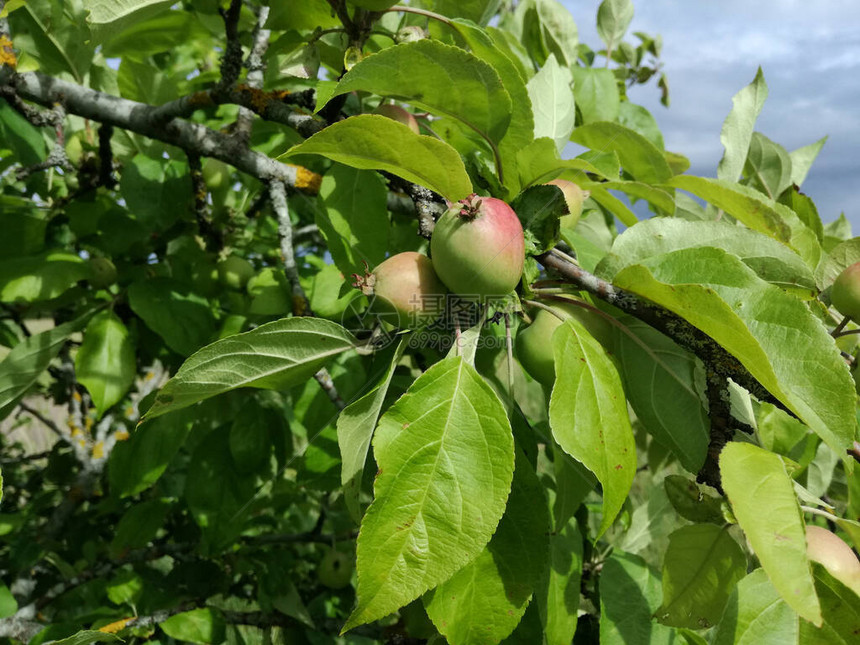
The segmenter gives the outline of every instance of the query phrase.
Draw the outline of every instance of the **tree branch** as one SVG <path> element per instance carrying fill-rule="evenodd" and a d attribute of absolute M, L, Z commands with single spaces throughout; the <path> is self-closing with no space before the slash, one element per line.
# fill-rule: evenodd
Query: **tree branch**
<path fill-rule="evenodd" d="M 269 186 L 269 195 L 278 223 L 281 252 L 286 276 L 291 286 L 292 296 L 291 300 L 293 315 L 300 316 L 313 316 L 309 301 L 301 285 L 295 255 L 293 243 L 293 229 L 288 207 L 285 186 L 280 181 L 270 181 Z M 315 374 L 315 378 L 330 399 L 338 409 L 343 409 L 346 404 L 340 396 L 330 374 L 326 368 L 322 368 Z"/>
<path fill-rule="evenodd" d="M 257 13 L 257 19 L 252 37 L 253 45 L 244 66 L 248 67 L 247 86 L 258 91 L 263 85 L 265 66 L 264 56 L 269 44 L 270 30 L 264 28 L 269 12 L 269 6 L 261 6 L 256 9 Z M 247 143 L 250 139 L 253 122 L 253 112 L 246 108 L 240 107 L 235 135 Z"/>
<path fill-rule="evenodd" d="M 707 335 L 679 316 L 631 292 L 618 288 L 565 259 L 562 255 L 554 249 L 535 258 L 544 266 L 555 271 L 582 290 L 589 292 L 604 301 L 650 325 L 673 340 L 682 347 L 697 356 L 718 375 L 725 378 L 730 378 L 760 400 L 771 403 L 791 415 L 796 416 L 758 382 L 738 360 Z"/>
<path fill-rule="evenodd" d="M 318 192 L 321 179 L 319 175 L 299 166 L 284 164 L 252 150 L 232 137 L 198 124 L 178 119 L 160 123 L 154 116 L 158 107 L 110 95 L 36 72 L 15 75 L 9 67 L 0 67 L 0 86 L 10 86 L 18 97 L 46 106 L 62 101 L 67 112 L 116 127 L 132 131 L 181 148 L 190 153 L 219 159 L 246 173 L 265 181 L 278 180 L 290 187 L 312 195 Z"/>

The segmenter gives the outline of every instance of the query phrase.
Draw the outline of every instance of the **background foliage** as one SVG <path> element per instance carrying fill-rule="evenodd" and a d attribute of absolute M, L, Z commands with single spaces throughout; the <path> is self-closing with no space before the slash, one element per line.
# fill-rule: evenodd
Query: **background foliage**
<path fill-rule="evenodd" d="M 659 36 L 635 31 L 630 1 L 602 1 L 595 20 L 602 43 L 579 43 L 575 20 L 556 0 L 417 0 L 391 10 L 385 0 L 285 2 L 14 0 L 0 3 L 0 412 L 4 421 L 0 518 L 0 637 L 21 642 L 370 643 L 849 643 L 860 628 L 860 596 L 806 555 L 805 524 L 825 526 L 860 545 L 860 484 L 856 475 L 856 327 L 829 308 L 829 285 L 860 253 L 845 217 L 825 225 L 801 186 L 821 144 L 789 152 L 754 129 L 768 93 L 762 72 L 737 94 L 720 136 L 726 152 L 713 178 L 686 175 L 689 161 L 666 147 L 652 114 L 628 100 L 629 87 L 645 83 L 670 104 Z M 447 205 L 474 192 L 510 201 L 526 229 L 527 267 L 516 293 L 473 317 L 455 334 L 449 324 L 397 334 L 378 325 L 347 277 L 402 251 L 427 251 L 434 222 Z M 510 355 L 510 342 L 540 309 L 576 295 L 587 317 L 560 324 L 550 339 L 557 377 L 550 388 L 533 380 Z M 590 192 L 580 216 L 565 213 L 560 190 L 540 185 L 560 176 Z M 372 111 L 392 99 L 418 117 L 421 135 Z M 587 150 L 575 158 L 561 159 L 570 140 Z"/>

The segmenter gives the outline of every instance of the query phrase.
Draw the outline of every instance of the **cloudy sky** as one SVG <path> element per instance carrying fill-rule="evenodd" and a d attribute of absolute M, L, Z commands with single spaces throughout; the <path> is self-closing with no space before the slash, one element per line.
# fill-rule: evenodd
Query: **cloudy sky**
<path fill-rule="evenodd" d="M 856 0 L 830 0 L 813 2 L 796 0 L 634 0 L 635 14 L 630 30 L 663 35 L 663 60 L 671 91 L 671 108 L 659 104 L 659 92 L 653 84 L 633 89 L 630 99 L 647 107 L 661 125 L 667 148 L 689 156 L 693 175 L 714 176 L 723 151 L 719 140 L 721 125 L 732 106 L 731 97 L 754 78 L 757 68 L 761 65 L 770 94 L 755 128 L 790 151 L 830 135 L 802 188 L 814 199 L 825 224 L 843 213 L 851 220 L 855 234 L 860 234 L 860 17 L 860 3 Z M 602 46 L 595 30 L 596 12 L 601 0 L 562 0 L 577 20 L 581 41 L 596 49 Z"/>

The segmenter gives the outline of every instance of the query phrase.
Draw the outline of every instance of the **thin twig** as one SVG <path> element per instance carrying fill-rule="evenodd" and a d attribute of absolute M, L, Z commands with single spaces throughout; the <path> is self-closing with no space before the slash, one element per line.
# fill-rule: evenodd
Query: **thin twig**
<path fill-rule="evenodd" d="M 292 306 L 293 314 L 297 316 L 313 316 L 307 296 L 301 286 L 293 243 L 293 229 L 288 207 L 286 192 L 284 184 L 278 181 L 270 181 L 269 186 L 269 195 L 278 223 L 281 253 L 286 276 L 291 286 L 292 294 Z M 347 406 L 338 392 L 331 376 L 326 368 L 322 368 L 314 376 L 317 381 L 332 402 L 339 410 Z"/>
<path fill-rule="evenodd" d="M 254 90 L 259 90 L 263 85 L 265 66 L 265 54 L 269 44 L 270 30 L 264 28 L 269 14 L 269 6 L 256 7 L 257 17 L 252 38 L 253 45 L 245 63 L 248 70 L 246 80 L 247 86 Z M 247 144 L 250 140 L 254 112 L 244 107 L 240 107 L 236 127 L 235 135 Z"/>

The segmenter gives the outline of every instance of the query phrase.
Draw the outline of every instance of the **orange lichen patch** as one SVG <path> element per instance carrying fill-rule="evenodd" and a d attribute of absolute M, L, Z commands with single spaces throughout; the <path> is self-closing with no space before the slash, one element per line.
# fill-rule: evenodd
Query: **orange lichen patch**
<path fill-rule="evenodd" d="M 288 164 L 291 167 L 296 169 L 295 189 L 307 194 L 314 195 L 318 194 L 321 184 L 322 176 L 304 167 Z"/>
<path fill-rule="evenodd" d="M 103 442 L 99 441 L 93 446 L 92 453 L 92 457 L 95 459 L 102 459 L 105 455 L 104 446 Z"/>
<path fill-rule="evenodd" d="M 134 619 L 134 617 L 127 617 L 109 624 L 105 625 L 98 629 L 100 632 L 113 634 L 118 632 L 122 630 L 126 625 Z"/>
<path fill-rule="evenodd" d="M 308 315 L 308 309 L 306 299 L 300 295 L 296 294 L 292 296 L 292 309 L 294 316 L 303 316 Z"/>
<path fill-rule="evenodd" d="M 115 440 L 118 441 L 125 441 L 129 439 L 130 435 L 127 431 L 123 430 L 119 431 L 117 431 L 114 435 Z"/>
<path fill-rule="evenodd" d="M 17 67 L 17 58 L 13 49 L 13 42 L 5 35 L 0 35 L 0 66 L 7 65 L 14 69 Z"/>
<path fill-rule="evenodd" d="M 213 105 L 212 97 L 208 91 L 199 91 L 190 95 L 188 98 L 189 105 L 193 107 L 203 107 Z"/>
<path fill-rule="evenodd" d="M 245 84 L 241 84 L 237 86 L 237 90 L 244 95 L 247 96 L 253 110 L 258 113 L 262 113 L 266 110 L 271 99 L 271 95 L 267 92 L 249 86 Z"/>

